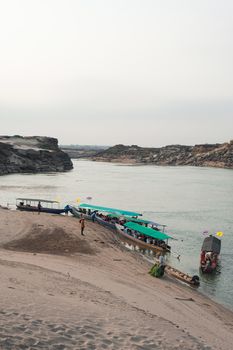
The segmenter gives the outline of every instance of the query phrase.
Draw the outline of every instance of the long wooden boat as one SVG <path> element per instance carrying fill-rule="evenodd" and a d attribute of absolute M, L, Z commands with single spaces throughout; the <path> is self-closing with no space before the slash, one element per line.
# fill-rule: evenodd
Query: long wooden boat
<path fill-rule="evenodd" d="M 115 230 L 116 230 L 115 223 L 112 223 L 103 219 L 97 212 L 94 218 L 94 222 L 96 222 L 101 225 L 110 229 Z M 76 217 L 80 219 L 82 215 L 82 217 L 88 220 L 92 220 L 92 216 L 88 214 L 84 213 L 82 208 L 78 208 L 73 206 L 71 206 L 71 213 Z"/>
<path fill-rule="evenodd" d="M 114 208 L 106 207 L 94 205 L 83 203 L 81 203 L 78 207 L 72 206 L 71 207 L 71 212 L 75 217 L 80 218 L 81 216 L 88 220 L 92 220 L 92 213 L 96 213 L 95 219 L 94 220 L 100 224 L 108 228 L 116 230 L 115 229 L 115 224 L 110 222 L 110 220 L 104 220 L 100 213 L 107 213 L 106 216 L 113 214 L 114 217 L 121 217 L 125 216 L 137 218 L 137 217 L 143 215 L 140 213 Z"/>
<path fill-rule="evenodd" d="M 184 273 L 179 270 L 174 268 L 171 266 L 164 264 L 166 265 L 160 265 L 160 263 L 158 259 L 156 259 L 156 262 L 152 267 L 149 272 L 150 275 L 154 277 L 160 278 L 164 275 L 164 271 L 165 272 L 169 275 L 179 280 L 192 286 L 199 286 L 200 284 L 200 280 L 198 275 L 191 276 L 188 274 Z"/>
<path fill-rule="evenodd" d="M 179 270 L 172 267 L 168 265 L 165 266 L 165 271 L 167 274 L 172 276 L 181 281 L 185 283 L 187 283 L 192 286 L 199 286 L 200 284 L 200 280 L 198 275 L 191 276 L 188 274 L 184 273 Z"/>
<path fill-rule="evenodd" d="M 200 268 L 203 273 L 211 273 L 215 271 L 216 271 L 218 264 L 219 260 L 219 256 L 221 248 L 221 240 L 216 237 L 211 235 L 211 236 L 205 238 L 203 242 L 200 257 Z"/>
<path fill-rule="evenodd" d="M 155 252 L 170 252 L 170 248 L 167 244 L 165 247 L 159 247 L 161 246 L 151 244 L 143 241 L 139 239 L 134 237 L 126 232 L 125 228 L 126 227 L 118 224 L 115 224 L 117 231 L 120 235 L 122 237 L 129 241 L 135 245 L 141 247 L 141 248 L 151 250 Z"/>
<path fill-rule="evenodd" d="M 67 211 L 65 208 L 61 209 L 57 207 L 53 207 L 59 205 L 59 201 L 53 201 L 41 199 L 18 198 L 17 198 L 16 201 L 16 206 L 17 210 L 23 211 L 34 212 L 41 212 L 53 214 L 61 214 L 66 212 Z M 40 203 L 40 209 L 38 205 L 38 204 Z"/>

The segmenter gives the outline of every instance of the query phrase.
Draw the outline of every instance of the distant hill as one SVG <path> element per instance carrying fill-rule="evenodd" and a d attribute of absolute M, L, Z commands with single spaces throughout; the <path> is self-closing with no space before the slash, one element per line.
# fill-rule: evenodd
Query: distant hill
<path fill-rule="evenodd" d="M 72 169 L 73 165 L 69 156 L 58 147 L 58 140 L 54 138 L 37 136 L 27 137 L 23 137 L 19 135 L 13 136 L 0 136 L 0 175 L 15 173 L 32 173 L 53 172 L 66 171 Z"/>
<path fill-rule="evenodd" d="M 88 145 L 87 145 L 60 145 L 60 148 L 70 156 L 70 158 L 74 158 L 72 159 L 79 158 L 89 158 L 96 155 L 98 153 L 103 150 L 105 150 L 109 148 L 109 146 Z"/>
<path fill-rule="evenodd" d="M 92 160 L 97 161 L 119 162 L 124 163 L 152 164 L 157 165 L 172 165 L 201 166 L 225 168 L 233 169 L 233 140 L 228 143 L 218 144 L 202 144 L 193 146 L 177 145 L 171 145 L 159 148 L 150 148 L 140 147 L 136 145 L 126 146 L 121 144 L 108 148 L 107 150 L 101 151 L 92 157 Z"/>

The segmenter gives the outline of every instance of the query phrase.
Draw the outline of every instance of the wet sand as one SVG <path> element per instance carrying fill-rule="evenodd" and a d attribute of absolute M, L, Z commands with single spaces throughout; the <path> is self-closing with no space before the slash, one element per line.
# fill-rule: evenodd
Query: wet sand
<path fill-rule="evenodd" d="M 231 350 L 233 341 L 233 313 L 202 295 L 197 291 L 166 276 L 162 279 L 153 278 L 148 273 L 150 265 L 136 253 L 126 250 L 113 233 L 97 224 L 86 222 L 85 237 L 80 236 L 79 222 L 77 218 L 44 214 L 40 215 L 0 209 L 0 270 L 1 278 L 0 301 L 0 349 L 220 349 Z"/>

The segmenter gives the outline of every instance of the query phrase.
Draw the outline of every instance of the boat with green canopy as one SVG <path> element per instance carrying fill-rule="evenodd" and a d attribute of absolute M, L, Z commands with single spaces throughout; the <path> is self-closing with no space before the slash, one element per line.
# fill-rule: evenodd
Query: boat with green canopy
<path fill-rule="evenodd" d="M 149 220 L 138 218 L 127 218 L 127 221 L 131 221 L 132 222 L 137 223 L 146 227 L 150 228 L 154 228 L 156 229 L 160 227 L 162 228 L 162 232 L 164 232 L 167 225 L 162 224 Z"/>
<path fill-rule="evenodd" d="M 103 219 L 101 219 L 100 213 L 105 213 L 117 215 L 118 217 L 123 216 L 125 216 L 137 218 L 138 216 L 142 216 L 142 214 L 137 212 L 129 211 L 120 209 L 101 206 L 93 205 L 85 203 L 81 203 L 78 207 L 72 206 L 70 211 L 74 214 L 73 215 L 79 218 L 82 216 L 86 219 L 91 220 L 92 218 L 91 216 L 94 212 L 99 214 L 96 217 L 96 221 L 100 223 L 100 224 L 104 224 L 105 222 Z M 115 230 L 115 224 L 113 224 L 109 226 L 112 226 Z M 106 224 L 105 226 L 108 226 L 106 221 Z"/>
<path fill-rule="evenodd" d="M 157 228 L 161 228 L 164 233 L 166 225 L 160 224 L 150 220 L 139 218 L 122 215 L 114 213 L 108 213 L 107 215 L 103 217 L 101 215 L 101 217 L 97 215 L 95 220 L 104 226 L 111 227 L 109 228 L 115 229 L 115 223 L 119 223 L 119 221 L 126 222 L 133 222 L 137 223 L 146 227 L 149 227 L 157 229 Z"/>
<path fill-rule="evenodd" d="M 170 252 L 170 247 L 168 244 L 168 239 L 174 238 L 163 232 L 159 231 L 156 229 L 143 226 L 137 223 L 132 222 L 128 222 L 123 225 L 115 224 L 116 228 L 118 232 L 126 239 L 131 241 L 140 247 L 151 250 L 156 251 L 161 251 Z"/>
<path fill-rule="evenodd" d="M 79 205 L 79 208 L 88 210 L 89 209 L 92 211 L 97 211 L 110 213 L 114 213 L 119 215 L 126 216 L 135 217 L 142 216 L 142 214 L 137 212 L 123 210 L 121 209 L 107 207 L 94 205 L 86 204 L 87 203 L 83 203 Z"/>

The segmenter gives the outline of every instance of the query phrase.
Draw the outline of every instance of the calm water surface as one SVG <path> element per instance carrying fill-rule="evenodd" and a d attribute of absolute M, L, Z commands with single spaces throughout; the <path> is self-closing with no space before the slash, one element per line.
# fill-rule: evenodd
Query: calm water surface
<path fill-rule="evenodd" d="M 173 234 L 177 241 L 170 241 L 173 254 L 168 258 L 170 263 L 183 271 L 193 274 L 199 274 L 199 256 L 203 238 L 203 231 L 207 230 L 213 234 L 218 231 L 223 231 L 221 258 L 221 273 L 214 276 L 201 276 L 201 291 L 216 300 L 233 308 L 233 170 L 187 167 L 132 166 L 74 160 L 74 171 L 56 174 L 18 175 L 0 176 L 0 203 L 4 205 L 8 203 L 14 206 L 16 197 L 59 199 L 62 204 L 75 203 L 79 196 L 84 203 L 87 197 L 92 196 L 91 203 L 106 206 L 111 206 L 131 210 L 141 211 L 146 218 L 169 225 L 167 231 Z M 176 258 L 176 253 L 181 255 L 180 262 Z"/>

